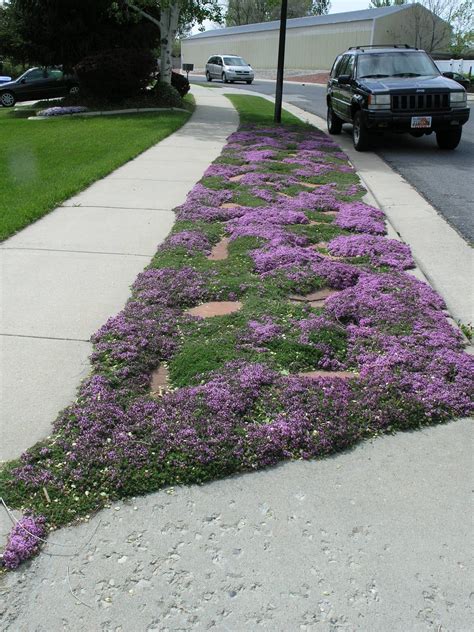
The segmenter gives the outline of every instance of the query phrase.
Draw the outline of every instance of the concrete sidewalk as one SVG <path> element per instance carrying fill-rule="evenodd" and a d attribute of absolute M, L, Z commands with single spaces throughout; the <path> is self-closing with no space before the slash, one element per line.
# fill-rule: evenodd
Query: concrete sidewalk
<path fill-rule="evenodd" d="M 88 372 L 89 338 L 108 318 L 120 310 L 129 296 L 129 287 L 139 272 L 148 264 L 158 245 L 168 234 L 174 221 L 172 209 L 183 202 L 188 192 L 213 160 L 219 155 L 227 137 L 238 125 L 238 116 L 225 97 L 211 98 L 208 89 L 195 89 L 198 109 L 181 129 L 68 201 L 62 206 L 6 241 L 0 246 L 2 291 L 1 333 L 2 414 L 0 444 L 0 460 L 12 459 L 50 432 L 51 424 L 59 411 L 73 400 L 78 383 Z"/>
<path fill-rule="evenodd" d="M 460 419 L 449 424 L 379 438 L 332 457 L 308 462 L 285 463 L 278 467 L 203 485 L 164 490 L 141 498 L 119 502 L 93 516 L 88 523 L 54 532 L 41 555 L 19 570 L 0 578 L 0 630 L 6 632 L 101 632 L 174 632 L 191 630 L 295 632 L 469 632 L 472 620 L 472 557 L 468 511 L 472 481 L 472 422 Z M 169 150 L 182 144 L 189 159 L 196 144 L 206 150 L 194 154 L 201 162 L 201 172 L 220 150 L 210 138 L 225 125 L 230 132 L 236 125 L 236 114 L 216 90 L 195 90 L 202 108 L 181 132 L 176 144 L 168 139 Z M 158 238 L 145 235 L 152 229 L 164 236 L 163 216 L 171 211 L 157 207 L 123 209 L 127 216 L 152 208 L 150 219 L 161 218 L 160 222 L 143 230 L 142 240 L 122 254 L 103 237 L 100 255 L 107 268 L 120 256 L 127 277 L 105 304 L 91 318 L 90 333 L 121 307 L 128 293 L 128 285 L 150 256 Z M 69 206 L 56 212 L 81 217 L 82 210 L 96 218 L 95 211 L 117 217 L 125 200 L 99 182 L 74 200 L 86 207 Z M 118 179 L 125 197 L 126 178 L 146 203 L 145 167 L 140 171 L 117 170 L 108 180 Z M 24 244 L 26 256 L 45 256 L 45 232 L 38 242 Z M 73 231 L 64 231 L 60 240 L 70 238 L 76 263 L 84 253 Z M 15 315 L 25 329 L 47 325 L 44 315 L 39 324 L 17 310 Z M 82 285 L 90 284 L 94 300 L 101 296 L 93 287 L 98 281 L 89 274 Z M 20 257 L 23 250 L 17 245 L 3 254 Z M 85 312 L 69 328 L 79 330 L 79 322 L 90 315 Z M 67 317 L 57 317 L 57 328 L 68 326 Z M 122 250 L 133 236 L 122 236 Z M 110 290 L 99 275 L 103 294 Z M 53 252 L 60 262 L 66 251 Z M 129 230 L 142 230 L 138 220 Z M 159 152 L 165 140 L 149 152 Z M 80 301 L 69 291 L 78 310 Z M 107 272 L 108 283 L 118 280 Z M 175 185 L 186 190 L 183 180 Z M 70 400 L 63 392 L 63 405 Z M 171 186 L 156 181 L 156 187 Z M 17 399 L 17 413 L 23 408 Z M 19 335 L 12 337 L 18 346 Z"/>

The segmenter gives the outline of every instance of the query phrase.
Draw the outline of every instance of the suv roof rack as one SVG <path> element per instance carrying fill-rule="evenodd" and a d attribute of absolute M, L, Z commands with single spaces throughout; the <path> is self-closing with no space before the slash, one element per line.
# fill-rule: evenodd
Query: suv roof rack
<path fill-rule="evenodd" d="M 348 51 L 349 50 L 363 50 L 369 48 L 398 48 L 407 49 L 418 50 L 418 48 L 413 46 L 409 46 L 408 44 L 378 44 L 370 45 L 361 45 L 349 47 Z"/>

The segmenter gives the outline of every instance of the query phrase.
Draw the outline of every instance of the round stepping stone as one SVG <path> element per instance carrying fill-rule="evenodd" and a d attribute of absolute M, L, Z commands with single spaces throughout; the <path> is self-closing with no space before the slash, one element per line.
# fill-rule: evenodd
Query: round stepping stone
<path fill-rule="evenodd" d="M 352 379 L 358 377 L 357 373 L 346 371 L 336 371 L 318 370 L 307 372 L 301 372 L 296 375 L 301 377 L 305 377 L 310 379 L 327 378 L 331 378 Z"/>
<path fill-rule="evenodd" d="M 160 397 L 166 392 L 170 390 L 169 378 L 169 374 L 168 370 L 165 365 L 161 364 L 158 369 L 153 372 L 151 376 L 150 387 L 152 396 Z"/>
<path fill-rule="evenodd" d="M 242 303 L 238 301 L 210 301 L 212 302 L 205 303 L 193 308 L 186 310 L 189 315 L 205 318 L 227 315 L 239 311 L 242 307 Z"/>
<path fill-rule="evenodd" d="M 229 254 L 228 251 L 229 238 L 222 238 L 212 249 L 210 254 L 207 258 L 210 260 L 215 261 L 223 260 L 227 259 Z"/>
<path fill-rule="evenodd" d="M 324 288 L 305 295 L 301 295 L 293 294 L 295 295 L 290 295 L 290 299 L 302 302 L 306 302 L 323 301 L 330 296 L 338 293 L 338 290 L 334 290 L 329 288 Z"/>
<path fill-rule="evenodd" d="M 246 174 L 238 174 L 240 175 L 233 176 L 229 178 L 229 181 L 233 182 L 237 182 L 241 180 L 244 176 Z"/>
<path fill-rule="evenodd" d="M 316 250 L 320 256 L 326 258 L 326 259 L 337 260 L 344 260 L 344 257 L 339 257 L 332 255 L 328 253 L 323 253 L 318 250 L 322 247 L 321 244 L 317 243 L 318 244 L 313 244 L 307 247 L 308 248 L 314 250 Z"/>

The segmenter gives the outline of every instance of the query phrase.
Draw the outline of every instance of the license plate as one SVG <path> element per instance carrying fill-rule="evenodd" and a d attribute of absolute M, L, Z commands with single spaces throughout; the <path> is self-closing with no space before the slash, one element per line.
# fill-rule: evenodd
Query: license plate
<path fill-rule="evenodd" d="M 432 117 L 430 116 L 420 116 L 418 117 L 411 117 L 411 128 L 430 128 L 432 123 Z"/>

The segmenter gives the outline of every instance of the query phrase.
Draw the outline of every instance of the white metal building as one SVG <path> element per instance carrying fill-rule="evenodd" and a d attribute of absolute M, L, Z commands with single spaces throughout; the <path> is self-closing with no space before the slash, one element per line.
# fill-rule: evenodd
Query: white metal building
<path fill-rule="evenodd" d="M 409 44 L 431 51 L 447 49 L 450 35 L 450 26 L 419 4 L 409 4 L 318 16 L 313 16 L 288 20 L 287 25 L 285 64 L 286 70 L 322 70 L 330 68 L 336 56 L 351 46 L 374 44 Z M 208 58 L 212 55 L 225 53 L 243 56 L 256 69 L 276 69 L 280 21 L 269 22 L 211 30 L 182 39 L 182 63 L 194 63 L 195 69 L 203 69 Z"/>

